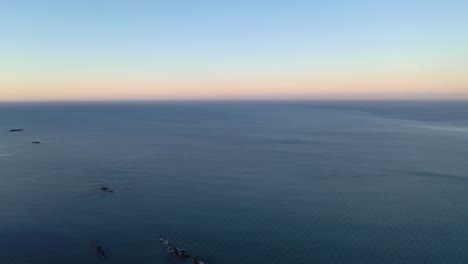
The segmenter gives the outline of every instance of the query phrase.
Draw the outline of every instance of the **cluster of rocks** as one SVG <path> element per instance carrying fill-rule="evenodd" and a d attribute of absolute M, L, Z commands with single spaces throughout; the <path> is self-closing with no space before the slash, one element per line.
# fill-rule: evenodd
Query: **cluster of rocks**
<path fill-rule="evenodd" d="M 160 237 L 160 239 L 161 243 L 167 247 L 167 252 L 170 254 L 182 259 L 187 259 L 191 258 L 191 256 L 189 252 L 184 249 L 179 248 L 175 246 L 170 242 L 162 237 Z M 99 245 L 98 246 L 94 240 L 93 242 L 93 246 L 95 250 L 97 255 L 102 259 L 104 260 L 108 258 L 108 254 L 104 251 L 103 247 Z M 114 190 L 113 190 L 107 186 L 102 186 L 97 189 L 103 192 L 110 193 L 114 193 Z M 196 264 L 204 264 L 204 262 L 195 256 L 193 259 L 193 263 Z M 21 132 L 25 130 L 21 128 L 13 128 L 15 129 L 10 129 L 9 132 Z M 31 141 L 31 144 L 42 144 L 42 142 L 38 141 Z"/>
<path fill-rule="evenodd" d="M 179 258 L 186 259 L 191 258 L 191 256 L 189 252 L 184 249 L 176 247 L 176 246 L 172 244 L 172 243 L 161 236 L 160 235 L 160 240 L 161 244 L 165 246 L 167 248 L 167 252 Z M 204 264 L 204 262 L 198 258 L 196 257 L 193 258 L 193 263 L 196 264 Z"/>

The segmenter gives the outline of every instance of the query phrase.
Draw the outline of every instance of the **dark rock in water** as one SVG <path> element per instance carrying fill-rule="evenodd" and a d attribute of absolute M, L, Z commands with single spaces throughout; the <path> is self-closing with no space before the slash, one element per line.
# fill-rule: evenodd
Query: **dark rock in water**
<path fill-rule="evenodd" d="M 43 144 L 39 141 L 33 141 L 30 143 L 35 144 Z"/>
<path fill-rule="evenodd" d="M 10 129 L 9 132 L 20 132 L 24 130 L 25 129 Z"/>
<path fill-rule="evenodd" d="M 198 258 L 196 256 L 194 259 L 194 262 L 192 263 L 197 264 L 204 264 L 204 262 Z"/>
<path fill-rule="evenodd" d="M 180 256 L 185 258 L 189 258 L 190 256 L 189 252 L 187 252 L 187 251 L 183 249 L 179 249 Z"/>
<path fill-rule="evenodd" d="M 97 254 L 100 258 L 104 260 L 105 259 L 109 256 L 107 254 L 104 250 L 97 242 L 96 240 L 92 240 L 92 246 L 95 250 Z"/>
<path fill-rule="evenodd" d="M 114 191 L 108 187 L 107 186 L 103 186 L 99 188 L 101 191 L 106 192 L 113 193 Z"/>
<path fill-rule="evenodd" d="M 106 259 L 107 258 L 107 254 L 105 252 L 102 248 L 102 247 L 98 245 L 96 248 L 96 251 L 99 256 L 103 259 Z"/>
<path fill-rule="evenodd" d="M 168 252 L 172 254 L 181 258 L 189 258 L 190 256 L 190 255 L 186 250 L 178 248 L 172 245 L 171 244 L 168 248 Z"/>
<path fill-rule="evenodd" d="M 173 245 L 167 240 L 160 236 L 160 242 L 167 247 L 167 252 L 181 258 L 190 258 L 190 253 L 184 249 L 178 248 L 177 247 Z"/>

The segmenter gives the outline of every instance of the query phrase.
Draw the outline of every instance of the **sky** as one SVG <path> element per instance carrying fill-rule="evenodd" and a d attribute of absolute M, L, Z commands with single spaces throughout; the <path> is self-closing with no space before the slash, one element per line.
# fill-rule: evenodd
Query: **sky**
<path fill-rule="evenodd" d="M 340 0 L 319 1 L 309 0 L 156 0 L 150 1 L 128 0 L 41 0 L 0 0 L 0 101 L 139 100 L 198 99 L 232 99 L 374 98 L 381 99 L 396 98 L 407 99 L 468 98 L 468 0 L 424 1 L 400 0 L 386 1 Z"/>

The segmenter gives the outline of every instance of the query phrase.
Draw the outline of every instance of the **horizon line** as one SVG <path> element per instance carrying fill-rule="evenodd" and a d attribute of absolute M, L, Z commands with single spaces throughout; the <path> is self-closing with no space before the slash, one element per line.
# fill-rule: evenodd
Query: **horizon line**
<path fill-rule="evenodd" d="M 96 104 L 101 103 L 172 103 L 195 102 L 204 102 L 208 103 L 224 102 L 228 103 L 231 102 L 273 102 L 271 103 L 278 102 L 468 102 L 468 97 L 464 98 L 456 98 L 454 97 L 442 98 L 367 98 L 361 97 L 363 98 L 205 98 L 159 99 L 106 99 L 84 100 L 30 100 L 4 101 L 0 100 L 0 104 L 63 104 L 86 103 Z"/>

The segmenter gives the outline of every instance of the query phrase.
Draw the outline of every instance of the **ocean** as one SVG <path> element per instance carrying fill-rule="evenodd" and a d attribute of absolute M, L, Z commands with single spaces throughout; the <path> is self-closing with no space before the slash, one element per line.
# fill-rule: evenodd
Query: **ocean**
<path fill-rule="evenodd" d="M 185 248 L 207 264 L 350 263 L 389 263 L 468 263 L 468 101 L 342 101 L 220 102 L 23 103 L 5 103 L 0 105 L 0 263 L 14 264 L 153 263 L 185 263 L 170 255 L 160 246 L 159 237 L 162 233 L 177 246 Z M 109 256 L 105 261 L 97 256 L 93 244 L 100 244 Z M 98 190 L 107 185 L 114 193 Z M 24 128 L 22 132 L 8 132 L 15 128 Z M 44 144 L 30 144 L 37 140 Z"/>

